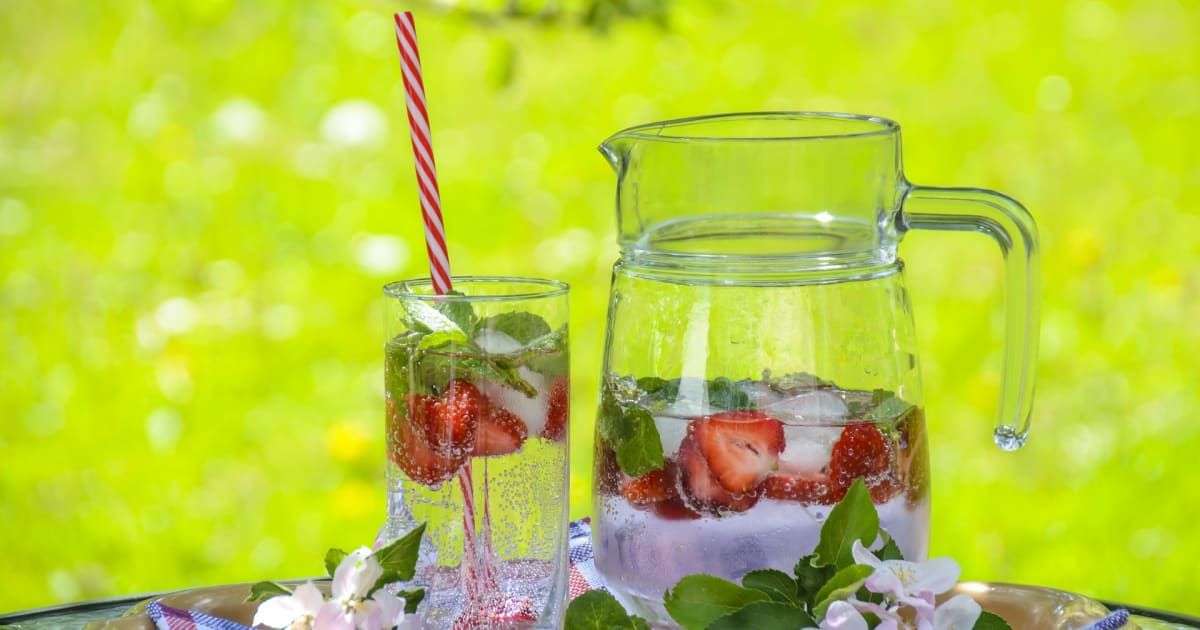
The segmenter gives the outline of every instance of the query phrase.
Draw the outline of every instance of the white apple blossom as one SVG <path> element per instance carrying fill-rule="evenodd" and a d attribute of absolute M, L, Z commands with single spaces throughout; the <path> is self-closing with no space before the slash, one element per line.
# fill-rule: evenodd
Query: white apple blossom
<path fill-rule="evenodd" d="M 315 619 L 325 603 L 323 595 L 310 581 L 300 586 L 290 595 L 282 595 L 271 598 L 260 604 L 253 619 L 253 626 L 263 625 L 274 628 L 286 628 L 290 630 L 305 630 L 313 628 Z"/>
<path fill-rule="evenodd" d="M 265 601 L 259 606 L 253 624 L 290 630 L 382 630 L 405 626 L 405 600 L 381 589 L 368 598 L 368 594 L 384 571 L 369 548 L 361 547 L 345 557 L 335 570 L 331 586 L 331 598 L 328 602 L 310 581 L 302 585 L 291 595 L 278 596 Z"/>

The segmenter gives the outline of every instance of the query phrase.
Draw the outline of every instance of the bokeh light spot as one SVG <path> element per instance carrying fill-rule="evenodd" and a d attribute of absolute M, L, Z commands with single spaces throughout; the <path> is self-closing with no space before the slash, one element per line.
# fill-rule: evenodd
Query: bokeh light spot
<path fill-rule="evenodd" d="M 160 330 L 169 335 L 180 335 L 191 331 L 196 324 L 198 317 L 197 310 L 192 301 L 181 297 L 175 297 L 161 303 L 155 312 L 154 320 Z"/>
<path fill-rule="evenodd" d="M 355 250 L 355 258 L 361 268 L 368 273 L 374 276 L 387 276 L 402 270 L 408 262 L 410 254 L 408 246 L 401 238 L 390 235 L 367 235 L 360 238 Z"/>
<path fill-rule="evenodd" d="M 353 99 L 341 102 L 329 109 L 322 119 L 321 126 L 322 137 L 328 142 L 348 146 L 362 146 L 382 143 L 386 138 L 388 129 L 386 116 L 376 104 L 370 101 L 359 99 Z"/>
<path fill-rule="evenodd" d="M 257 143 L 265 137 L 268 115 L 256 102 L 248 98 L 239 97 L 227 100 L 218 107 L 212 116 L 213 125 L 219 137 L 231 143 L 248 145 Z"/>
<path fill-rule="evenodd" d="M 1071 102 L 1072 92 L 1072 87 L 1069 81 L 1061 76 L 1052 75 L 1041 78 L 1037 90 L 1037 104 L 1040 109 L 1047 112 L 1056 113 L 1064 111 Z"/>
<path fill-rule="evenodd" d="M 29 227 L 31 222 L 27 206 L 22 202 L 16 199 L 4 199 L 0 204 L 0 235 L 13 236 L 24 233 Z"/>
<path fill-rule="evenodd" d="M 183 420 L 179 413 L 170 407 L 161 407 L 152 411 L 145 420 L 145 432 L 151 450 L 160 455 L 166 455 L 174 452 L 183 431 Z"/>

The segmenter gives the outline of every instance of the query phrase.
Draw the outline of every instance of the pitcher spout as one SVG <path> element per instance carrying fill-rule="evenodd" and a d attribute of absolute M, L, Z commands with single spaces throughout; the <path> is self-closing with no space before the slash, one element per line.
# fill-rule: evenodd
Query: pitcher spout
<path fill-rule="evenodd" d="M 614 135 L 605 140 L 599 145 L 598 149 L 612 168 L 615 173 L 621 173 L 623 164 L 625 163 L 634 143 L 633 139 L 628 137 L 623 132 Z"/>

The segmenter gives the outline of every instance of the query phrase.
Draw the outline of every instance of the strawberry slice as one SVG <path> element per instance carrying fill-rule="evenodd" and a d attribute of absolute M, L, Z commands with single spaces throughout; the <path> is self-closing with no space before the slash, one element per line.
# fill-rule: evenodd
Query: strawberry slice
<path fill-rule="evenodd" d="M 404 403 L 405 414 L 400 414 L 395 400 L 388 399 L 387 404 L 389 423 L 392 432 L 388 457 L 412 479 L 427 486 L 434 486 L 451 478 L 466 459 L 465 451 L 449 458 L 436 453 L 414 428 L 429 422 L 429 418 L 436 414 L 437 399 L 419 394 L 409 394 Z"/>
<path fill-rule="evenodd" d="M 744 512 L 757 503 L 761 493 L 758 488 L 742 493 L 732 493 L 724 487 L 710 469 L 693 433 L 689 433 L 680 444 L 678 458 L 683 490 L 687 499 L 687 506 L 697 511 L 717 515 L 728 512 Z"/>
<path fill-rule="evenodd" d="M 494 406 L 489 408 L 480 420 L 474 438 L 474 456 L 481 456 L 503 455 L 515 452 L 520 449 L 528 434 L 528 429 L 526 425 L 519 417 L 500 407 Z"/>
<path fill-rule="evenodd" d="M 620 491 L 630 504 L 639 507 L 649 506 L 678 496 L 676 481 L 677 475 L 676 464 L 668 460 L 662 469 L 653 470 L 637 478 L 628 478 L 622 483 Z"/>
<path fill-rule="evenodd" d="M 652 508 L 654 514 L 665 520 L 693 520 L 701 518 L 702 515 L 688 507 L 680 497 L 675 496 L 661 502 L 655 503 Z"/>
<path fill-rule="evenodd" d="M 795 473 L 782 470 L 770 476 L 764 481 L 763 487 L 764 495 L 771 499 L 796 501 L 804 504 L 815 505 L 831 505 L 835 503 L 833 486 L 829 476 L 821 473 Z"/>
<path fill-rule="evenodd" d="M 569 418 L 569 380 L 565 378 L 560 378 L 555 380 L 551 386 L 548 398 L 548 417 L 547 422 L 542 432 L 542 436 L 549 440 L 560 441 L 566 438 Z"/>
<path fill-rule="evenodd" d="M 693 420 L 688 430 L 694 437 L 712 473 L 725 489 L 733 493 L 745 493 L 757 488 L 769 474 L 777 468 L 779 453 L 784 449 L 785 443 L 782 425 L 778 420 L 758 411 L 732 411 Z"/>
<path fill-rule="evenodd" d="M 890 494 L 894 494 L 891 486 L 899 487 L 891 478 L 891 449 L 887 439 L 876 425 L 868 422 L 848 424 L 833 447 L 830 466 L 830 476 L 833 486 L 835 500 L 841 500 L 855 479 L 862 477 L 870 489 L 878 487 L 882 489 L 872 493 L 874 501 L 879 502 L 875 495 L 890 498 Z M 883 484 L 890 480 L 891 484 Z"/>
<path fill-rule="evenodd" d="M 426 417 L 426 421 L 416 425 L 423 438 L 438 454 L 447 457 L 455 457 L 467 451 L 475 440 L 475 433 L 481 417 L 487 412 L 488 406 L 486 397 L 471 383 L 460 379 L 451 382 L 436 403 L 435 413 Z"/>

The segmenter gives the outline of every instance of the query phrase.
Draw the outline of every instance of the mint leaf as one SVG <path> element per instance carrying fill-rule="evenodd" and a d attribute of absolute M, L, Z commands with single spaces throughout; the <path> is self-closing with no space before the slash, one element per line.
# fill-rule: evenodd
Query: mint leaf
<path fill-rule="evenodd" d="M 470 302 L 463 300 L 448 299 L 435 302 L 438 310 L 465 332 L 467 336 L 473 338 L 478 323 L 478 319 Z M 452 296 L 465 297 L 464 293 L 457 291 L 450 291 L 445 295 Z"/>
<path fill-rule="evenodd" d="M 1012 627 L 1001 617 L 993 613 L 982 611 L 980 616 L 974 625 L 973 630 L 1012 630 Z"/>
<path fill-rule="evenodd" d="M 896 396 L 891 396 L 879 404 L 866 415 L 865 419 L 873 421 L 890 420 L 899 418 L 915 407 Z"/>
<path fill-rule="evenodd" d="M 614 596 L 603 590 L 590 590 L 573 599 L 568 606 L 565 615 L 564 630 L 637 630 L 648 627 L 642 619 L 635 617 L 631 618 Z"/>
<path fill-rule="evenodd" d="M 395 582 L 412 580 L 414 574 L 421 540 L 427 524 L 422 523 L 404 536 L 394 541 L 374 552 L 374 556 L 383 569 L 383 573 L 370 590 L 373 593 L 384 586 Z"/>
<path fill-rule="evenodd" d="M 624 413 L 619 404 L 613 398 L 606 397 L 602 400 L 600 412 L 597 419 L 597 432 L 604 441 L 615 450 L 616 446 L 631 434 L 630 426 L 624 420 Z"/>
<path fill-rule="evenodd" d="M 818 591 L 836 572 L 836 568 L 832 566 L 816 566 L 817 560 L 815 554 L 810 554 L 800 559 L 795 566 L 794 571 L 798 588 L 798 594 L 800 598 L 812 604 Z"/>
<path fill-rule="evenodd" d="M 820 590 L 814 599 L 816 603 L 812 610 L 814 617 L 823 619 L 828 608 L 833 602 L 845 599 L 860 589 L 867 579 L 873 572 L 873 568 L 867 565 L 850 565 L 838 571 Z"/>
<path fill-rule="evenodd" d="M 408 300 L 401 303 L 407 314 L 407 323 L 411 329 L 425 334 L 418 340 L 417 349 L 427 349 L 451 343 L 469 347 L 473 345 L 470 336 L 454 321 L 441 311 L 426 304 L 421 300 Z"/>
<path fill-rule="evenodd" d="M 503 333 L 522 344 L 527 344 L 533 340 L 551 333 L 551 327 L 543 318 L 535 314 L 527 312 L 507 312 L 485 318 L 479 321 L 477 330 L 491 330 Z"/>
<path fill-rule="evenodd" d="M 855 480 L 843 499 L 832 509 L 821 530 L 820 539 L 816 547 L 814 564 L 831 565 L 841 568 L 854 564 L 851 552 L 853 542 L 857 540 L 866 545 L 873 544 L 879 530 L 879 519 L 863 479 L 859 478 Z"/>
<path fill-rule="evenodd" d="M 798 596 L 798 586 L 796 580 L 781 571 L 770 569 L 756 570 L 748 572 L 742 579 L 742 586 L 765 592 L 773 601 L 792 604 L 800 604 L 801 601 Z"/>
<path fill-rule="evenodd" d="M 395 593 L 397 597 L 402 597 L 405 601 L 405 614 L 415 614 L 421 601 L 423 601 L 425 594 L 425 589 L 418 588 L 411 590 L 400 590 Z"/>
<path fill-rule="evenodd" d="M 736 611 L 718 618 L 707 626 L 707 630 L 743 630 L 749 628 L 756 630 L 796 630 L 800 628 L 813 627 L 817 625 L 805 611 L 799 607 L 774 601 L 751 603 Z"/>
<path fill-rule="evenodd" d="M 530 399 L 537 395 L 537 390 L 530 383 L 520 376 L 517 366 L 508 360 L 497 357 L 490 357 L 486 358 L 466 358 L 458 360 L 456 368 L 460 371 L 472 373 L 476 378 L 472 380 L 482 379 L 501 382 L 507 386 L 520 392 Z"/>
<path fill-rule="evenodd" d="M 340 549 L 334 548 L 330 548 L 327 552 L 324 560 L 326 569 L 329 576 L 332 578 L 337 567 L 348 554 L 348 553 Z"/>
<path fill-rule="evenodd" d="M 698 574 L 685 577 L 664 594 L 664 606 L 674 620 L 688 630 L 703 630 L 716 619 L 737 611 L 749 604 L 769 600 L 766 594 L 758 590 L 746 588 L 711 575 Z"/>
<path fill-rule="evenodd" d="M 664 467 L 663 449 L 660 436 L 652 416 L 641 407 L 633 407 L 623 415 L 623 420 L 628 426 L 628 434 L 616 447 L 617 462 L 621 469 L 630 476 L 639 477 L 652 470 Z"/>
<path fill-rule="evenodd" d="M 710 406 L 724 410 L 738 410 L 749 409 L 753 407 L 747 394 L 738 387 L 731 379 L 724 377 L 719 377 L 709 383 L 707 387 L 707 395 Z"/>
<path fill-rule="evenodd" d="M 245 601 L 248 602 L 257 602 L 264 601 L 273 597 L 281 595 L 290 595 L 293 593 L 286 588 L 274 582 L 266 581 L 262 581 L 251 585 L 249 595 Z"/>

